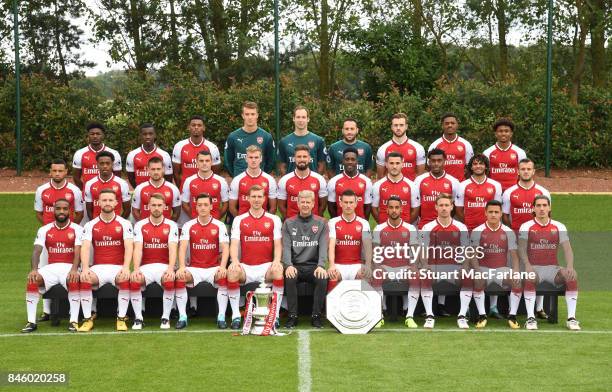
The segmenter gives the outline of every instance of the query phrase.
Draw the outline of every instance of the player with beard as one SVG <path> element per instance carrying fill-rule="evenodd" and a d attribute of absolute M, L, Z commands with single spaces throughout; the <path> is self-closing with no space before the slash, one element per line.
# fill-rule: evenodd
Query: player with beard
<path fill-rule="evenodd" d="M 353 147 L 346 147 L 343 153 L 343 172 L 330 179 L 328 186 L 328 210 L 332 218 L 342 214 L 342 210 L 341 195 L 347 190 L 352 190 L 356 197 L 356 208 L 355 213 L 360 217 L 367 220 L 370 216 L 372 200 L 372 184 L 370 178 L 358 171 L 359 159 L 359 155 L 357 149 Z"/>
<path fill-rule="evenodd" d="M 350 147 L 355 149 L 357 153 L 357 171 L 369 178 L 372 176 L 373 165 L 372 150 L 371 146 L 366 142 L 357 139 L 359 128 L 357 120 L 350 118 L 346 118 L 343 123 L 342 134 L 342 139 L 334 143 L 329 147 L 327 159 L 328 163 L 328 178 L 332 178 L 336 175 L 341 174 L 344 170 L 344 150 Z"/>

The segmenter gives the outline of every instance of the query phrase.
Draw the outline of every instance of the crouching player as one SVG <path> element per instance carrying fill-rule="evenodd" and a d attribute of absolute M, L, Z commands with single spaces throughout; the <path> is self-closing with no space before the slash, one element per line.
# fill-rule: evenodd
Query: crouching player
<path fill-rule="evenodd" d="M 568 315 L 566 325 L 569 330 L 581 330 L 580 325 L 575 317 L 577 298 L 577 274 L 573 267 L 574 261 L 573 252 L 565 225 L 550 218 L 551 206 L 550 199 L 544 195 L 539 195 L 534 198 L 533 207 L 535 218 L 521 225 L 519 232 L 519 254 L 526 271 L 535 271 L 537 277 L 535 281 L 529 280 L 525 282 L 524 295 L 528 318 L 526 324 L 526 329 L 533 330 L 537 329 L 537 322 L 534 316 L 536 283 L 547 282 L 559 287 L 565 285 L 566 289 L 565 294 Z M 563 249 L 567 267 L 559 267 L 557 255 L 559 246 Z"/>
<path fill-rule="evenodd" d="M 385 255 L 388 248 L 396 248 L 391 258 L 384 257 L 373 260 L 372 285 L 379 294 L 383 303 L 383 311 L 387 308 L 383 294 L 382 285 L 385 281 L 400 281 L 407 280 L 409 287 L 407 303 L 406 326 L 413 328 L 417 327 L 413 319 L 414 311 L 416 307 L 419 295 L 418 268 L 415 249 L 418 249 L 419 239 L 415 227 L 402 219 L 402 201 L 399 196 L 392 195 L 386 201 L 386 210 L 387 220 L 375 227 L 372 235 L 373 239 L 374 255 Z M 405 255 L 399 250 L 403 243 L 410 246 L 409 253 Z M 384 319 L 376 326 L 378 327 L 384 324 Z M 397 276 L 391 276 L 386 274 L 393 274 Z"/>
<path fill-rule="evenodd" d="M 450 194 L 442 193 L 436 197 L 435 208 L 437 215 L 436 219 L 424 225 L 419 232 L 422 247 L 427 257 L 423 257 L 423 263 L 422 267 L 424 274 L 419 277 L 421 285 L 420 291 L 426 313 L 424 328 L 433 328 L 435 323 L 432 307 L 433 290 L 432 285 L 433 281 L 447 281 L 453 284 L 461 283 L 460 304 L 460 310 L 457 321 L 458 327 L 464 329 L 468 328 L 466 315 L 472 295 L 473 287 L 473 282 L 463 270 L 468 270 L 470 267 L 468 262 L 464 262 L 463 254 L 457 249 L 463 248 L 464 252 L 469 245 L 469 239 L 467 227 L 462 223 L 453 219 L 451 215 L 453 208 L 453 198 Z"/>
<path fill-rule="evenodd" d="M 259 185 L 253 185 L 248 191 L 247 196 L 250 207 L 247 212 L 236 217 L 232 223 L 230 253 L 232 262 L 228 270 L 228 290 L 229 298 L 232 309 L 232 318 L 231 329 L 240 329 L 241 320 L 238 305 L 240 294 L 239 284 L 247 284 L 253 282 L 272 282 L 272 291 L 277 296 L 276 319 L 276 328 L 279 324 L 278 316 L 284 291 L 283 266 L 281 262 L 282 244 L 282 224 L 279 217 L 265 211 L 263 207 L 266 200 L 266 189 Z"/>
<path fill-rule="evenodd" d="M 21 332 L 28 333 L 37 330 L 36 317 L 36 309 L 40 297 L 39 292 L 43 293 L 55 285 L 60 284 L 67 289 L 70 306 L 70 318 L 69 331 L 76 332 L 78 325 L 78 319 L 80 302 L 79 289 L 79 276 L 77 270 L 80 258 L 80 249 L 82 228 L 69 219 L 71 205 L 68 200 L 61 198 L 55 201 L 53 206 L 54 212 L 54 221 L 43 226 L 39 229 L 34 244 L 34 248 L 31 261 L 31 271 L 28 275 L 28 279 L 26 295 L 26 305 L 28 322 Z M 40 256 L 45 248 L 48 253 L 48 264 L 39 268 Z"/>
<path fill-rule="evenodd" d="M 175 293 L 179 317 L 175 329 L 184 329 L 187 325 L 187 315 L 186 311 L 187 297 L 186 285 L 195 287 L 201 282 L 209 283 L 218 289 L 217 294 L 218 309 L 217 326 L 221 329 L 227 328 L 225 318 L 228 301 L 227 264 L 229 256 L 229 240 L 227 230 L 224 223 L 212 217 L 211 213 L 213 209 L 213 199 L 210 194 L 202 193 L 197 196 L 195 202 L 197 217 L 184 224 L 181 232 L 179 250 L 179 268 L 176 273 Z M 186 260 L 188 250 L 190 255 L 190 265 L 186 267 Z"/>
<path fill-rule="evenodd" d="M 485 209 L 486 221 L 474 229 L 471 234 L 471 245 L 475 248 L 480 247 L 481 252 L 478 257 L 474 259 L 474 269 L 483 274 L 483 278 L 475 280 L 474 285 L 473 297 L 476 304 L 479 315 L 475 328 L 484 328 L 487 323 L 484 291 L 487 286 L 494 283 L 505 288 L 511 287 L 510 306 L 508 320 L 509 326 L 513 329 L 520 328 L 516 316 L 522 294 L 521 280 L 511 278 L 520 272 L 515 231 L 502 223 L 502 203 L 497 200 L 491 200 L 486 203 Z M 511 262 L 511 268 L 507 267 L 509 258 Z"/>
<path fill-rule="evenodd" d="M 133 251 L 133 233 L 131 224 L 125 219 L 115 214 L 115 210 L 118 200 L 114 190 L 106 188 L 100 191 L 99 200 L 100 215 L 86 224 L 83 230 L 81 253 L 81 269 L 80 298 L 84 319 L 77 331 L 82 332 L 89 332 L 95 327 L 91 317 L 92 287 L 101 287 L 106 284 L 111 284 L 118 288 L 118 315 L 115 328 L 119 331 L 128 331 L 126 315 L 130 301 L 130 267 Z M 90 249 L 93 249 L 93 257 L 94 265 L 90 267 Z"/>
<path fill-rule="evenodd" d="M 158 283 L 163 289 L 163 308 L 160 329 L 170 329 L 169 319 L 174 299 L 175 283 L 175 276 L 174 269 L 176 262 L 178 243 L 178 227 L 175 222 L 165 217 L 166 205 L 164 194 L 154 192 L 148 199 L 148 209 L 149 217 L 137 222 L 134 227 L 134 239 L 133 268 L 130 281 L 130 299 L 135 316 L 132 329 L 139 330 L 143 328 L 142 303 L 142 291 L 148 285 L 154 282 Z"/>

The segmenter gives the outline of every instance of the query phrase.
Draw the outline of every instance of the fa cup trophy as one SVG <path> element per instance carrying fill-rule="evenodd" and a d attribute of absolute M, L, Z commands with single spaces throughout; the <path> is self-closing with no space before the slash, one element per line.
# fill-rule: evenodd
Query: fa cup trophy
<path fill-rule="evenodd" d="M 263 336 L 274 335 L 285 335 L 276 331 L 275 324 L 277 307 L 281 305 L 278 303 L 276 294 L 272 292 L 271 288 L 262 281 L 256 290 L 247 292 L 246 299 L 246 314 L 242 334 L 246 335 L 250 334 Z"/>

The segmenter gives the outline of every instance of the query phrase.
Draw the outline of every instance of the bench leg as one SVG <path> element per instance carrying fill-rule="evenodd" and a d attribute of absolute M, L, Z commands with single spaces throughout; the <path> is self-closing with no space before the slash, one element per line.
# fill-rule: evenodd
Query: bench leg
<path fill-rule="evenodd" d="M 556 324 L 558 323 L 558 295 L 549 295 L 548 298 L 550 310 L 549 317 L 548 319 L 549 323 Z"/>
<path fill-rule="evenodd" d="M 394 321 L 393 322 L 397 321 L 398 317 L 398 311 L 397 313 L 398 305 L 398 296 L 396 295 L 391 295 L 391 304 L 390 321 Z"/>
<path fill-rule="evenodd" d="M 50 317 L 51 325 L 56 327 L 59 323 L 60 317 L 61 304 L 60 302 L 61 300 L 57 298 L 52 298 L 51 301 L 51 312 Z"/>

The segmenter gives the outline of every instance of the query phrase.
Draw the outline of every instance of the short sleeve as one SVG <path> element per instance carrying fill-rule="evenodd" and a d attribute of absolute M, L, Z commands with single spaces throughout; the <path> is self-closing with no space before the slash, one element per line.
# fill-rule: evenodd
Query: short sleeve
<path fill-rule="evenodd" d="M 328 228 L 329 238 L 334 238 L 335 240 L 336 236 L 335 223 L 337 221 L 333 220 L 331 220 L 327 222 Z"/>
<path fill-rule="evenodd" d="M 286 200 L 287 198 L 286 186 L 287 180 L 289 177 L 286 175 L 279 180 L 278 185 L 277 195 L 277 199 L 282 200 Z"/>
<path fill-rule="evenodd" d="M 134 242 L 138 242 L 141 243 L 143 242 L 142 229 L 142 223 L 141 225 L 139 221 L 134 227 L 133 238 Z"/>
<path fill-rule="evenodd" d="M 337 177 L 334 177 L 328 182 L 327 186 L 328 194 L 328 202 L 330 202 L 334 203 L 337 201 L 336 198 L 336 193 L 335 186 L 337 181 Z"/>
<path fill-rule="evenodd" d="M 34 205 L 34 210 L 38 212 L 43 212 L 44 208 L 43 209 L 42 194 L 42 188 L 40 187 L 36 189 Z M 76 206 L 76 201 L 75 204 Z"/>
<path fill-rule="evenodd" d="M 43 248 L 45 247 L 46 239 L 46 234 L 47 230 L 45 226 L 38 228 L 37 234 L 35 238 L 34 245 L 42 246 Z"/>
<path fill-rule="evenodd" d="M 183 184 L 182 191 L 181 201 L 185 203 L 190 203 L 191 194 L 190 187 L 190 186 L 192 179 L 191 177 L 188 177 Z"/>
<path fill-rule="evenodd" d="M 502 195 L 502 212 L 505 214 L 510 214 L 511 209 L 510 202 L 510 188 L 505 191 Z"/>
<path fill-rule="evenodd" d="M 189 241 L 190 239 L 190 233 L 191 223 L 185 223 L 182 228 L 179 239 L 181 241 Z"/>
<path fill-rule="evenodd" d="M 178 227 L 174 222 L 170 221 L 170 230 L 168 238 L 168 242 L 171 243 L 178 243 L 179 239 L 179 231 Z"/>
<path fill-rule="evenodd" d="M 231 231 L 231 239 L 234 240 L 240 240 L 240 224 L 242 219 L 240 215 L 234 219 L 234 220 L 232 224 Z"/>
<path fill-rule="evenodd" d="M 424 165 L 426 162 L 426 158 L 425 151 L 423 146 L 417 143 L 415 143 L 416 155 L 416 165 Z"/>
<path fill-rule="evenodd" d="M 269 192 L 268 197 L 271 199 L 276 199 L 278 195 L 278 189 L 277 184 L 273 177 L 271 176 L 267 176 L 268 181 L 269 185 Z"/>
<path fill-rule="evenodd" d="M 120 183 L 122 194 L 122 200 L 123 202 L 127 202 L 131 200 L 131 196 L 130 196 L 128 183 L 125 181 L 121 181 Z"/>
<path fill-rule="evenodd" d="M 117 172 L 118 171 L 120 172 L 122 169 L 122 163 L 120 154 L 116 151 L 114 151 L 112 152 L 115 158 L 114 162 L 113 163 L 113 171 Z M 129 201 L 129 196 L 128 199 Z"/>
<path fill-rule="evenodd" d="M 179 143 L 176 143 L 173 149 L 172 156 L 172 162 L 177 164 L 181 164 L 181 155 L 182 145 L 179 141 Z"/>
<path fill-rule="evenodd" d="M 134 156 L 136 155 L 136 151 L 134 150 L 129 152 L 126 158 L 126 172 L 131 173 L 135 172 L 134 167 Z"/>
<path fill-rule="evenodd" d="M 73 159 L 72 165 L 74 169 L 81 169 L 82 167 L 82 154 L 80 150 L 74 154 Z"/>
<path fill-rule="evenodd" d="M 274 232 L 274 240 L 278 240 L 282 239 L 282 223 L 280 219 L 277 215 L 273 215 L 274 227 L 273 234 Z"/>
<path fill-rule="evenodd" d="M 455 198 L 455 205 L 458 207 L 463 207 L 464 205 L 464 196 L 466 185 L 463 181 L 458 187 Z"/>
<path fill-rule="evenodd" d="M 229 243 L 229 236 L 225 224 L 221 223 L 222 224 L 218 225 L 219 229 L 219 243 Z"/>
<path fill-rule="evenodd" d="M 366 186 L 364 198 L 364 204 L 372 204 L 372 183 L 370 179 L 366 177 Z"/>
<path fill-rule="evenodd" d="M 229 192 L 229 199 L 234 200 L 238 200 L 239 194 L 239 189 L 240 177 L 234 177 L 231 182 Z"/>
<path fill-rule="evenodd" d="M 517 250 L 517 241 L 515 233 L 510 229 L 506 231 L 508 248 L 510 250 Z"/>
<path fill-rule="evenodd" d="M 126 220 L 122 220 L 121 223 L 123 227 L 123 239 L 126 240 L 130 239 L 130 240 L 134 238 L 134 235 L 132 226 L 130 222 Z"/>
<path fill-rule="evenodd" d="M 166 151 L 162 150 L 161 149 L 160 153 L 161 154 L 163 163 L 165 175 L 171 175 L 173 174 L 173 170 L 172 161 L 170 156 Z"/>
<path fill-rule="evenodd" d="M 82 238 L 83 242 L 85 240 L 91 241 L 92 239 L 92 233 L 93 221 L 89 221 L 84 227 L 82 231 Z"/>
<path fill-rule="evenodd" d="M 328 193 L 327 186 L 325 179 L 321 176 L 317 176 L 316 178 L 318 179 L 319 183 L 319 192 L 318 196 L 319 198 L 323 198 L 327 197 Z"/>
<path fill-rule="evenodd" d="M 386 145 L 384 144 L 377 150 L 376 159 L 376 164 L 379 166 L 384 166 L 385 164 L 385 157 Z"/>
<path fill-rule="evenodd" d="M 181 196 L 180 192 L 176 186 L 172 186 L 170 187 L 173 193 L 172 206 L 172 207 L 176 207 L 181 206 Z"/>
<path fill-rule="evenodd" d="M 141 208 L 141 199 L 140 195 L 142 188 L 139 186 L 137 186 L 133 193 L 132 204 L 131 203 L 132 208 L 139 209 Z"/>

